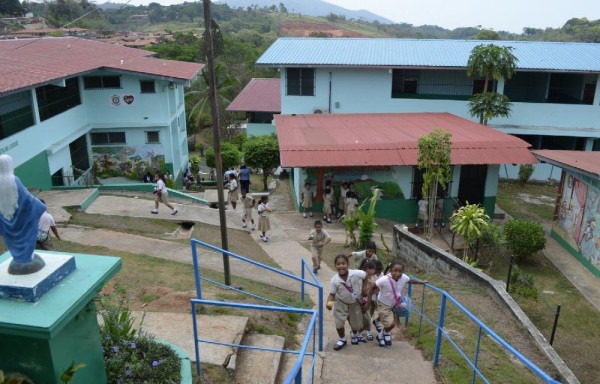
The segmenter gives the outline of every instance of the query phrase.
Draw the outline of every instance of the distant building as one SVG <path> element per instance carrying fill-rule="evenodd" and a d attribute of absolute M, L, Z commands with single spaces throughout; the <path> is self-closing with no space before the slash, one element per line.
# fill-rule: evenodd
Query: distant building
<path fill-rule="evenodd" d="M 227 108 L 227 111 L 234 112 L 246 112 L 246 122 L 247 134 L 251 136 L 267 135 L 275 132 L 275 127 L 273 124 L 274 115 L 281 113 L 281 83 L 280 79 L 264 78 L 253 78 L 236 97 Z"/>
<path fill-rule="evenodd" d="M 99 172 L 109 175 L 140 174 L 162 167 L 168 169 L 179 182 L 188 163 L 188 150 L 183 87 L 195 79 L 203 68 L 202 64 L 152 58 L 150 52 L 72 37 L 58 38 L 0 40 L 0 107 L 0 152 L 13 156 L 16 173 L 27 187 L 48 189 L 54 186 L 76 184 L 83 173 L 89 172 L 94 162 L 98 165 Z"/>

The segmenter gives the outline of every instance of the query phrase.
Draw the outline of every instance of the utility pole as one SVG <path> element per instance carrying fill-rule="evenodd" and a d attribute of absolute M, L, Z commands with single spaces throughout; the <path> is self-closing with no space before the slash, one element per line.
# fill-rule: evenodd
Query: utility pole
<path fill-rule="evenodd" d="M 221 233 L 221 248 L 228 251 L 228 244 L 223 183 L 223 171 L 221 153 L 219 118 L 219 114 L 217 101 L 216 83 L 214 61 L 214 51 L 212 31 L 211 0 L 203 0 L 204 20 L 204 24 L 205 28 L 204 35 L 207 57 L 207 75 L 208 79 L 214 144 L 216 173 L 218 194 L 218 204 Z M 223 253 L 223 264 L 225 280 L 225 285 L 231 285 L 229 257 L 226 253 Z"/>

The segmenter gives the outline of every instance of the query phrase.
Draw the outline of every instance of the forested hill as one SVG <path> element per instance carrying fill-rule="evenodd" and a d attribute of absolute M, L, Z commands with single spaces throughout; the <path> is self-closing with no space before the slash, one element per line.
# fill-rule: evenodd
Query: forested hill
<path fill-rule="evenodd" d="M 282 0 L 220 0 L 217 2 L 226 4 L 233 8 L 245 8 L 257 6 L 260 7 L 281 7 L 282 4 L 289 13 L 302 14 L 312 16 L 325 16 L 332 14 L 343 16 L 347 19 L 363 20 L 369 22 L 376 21 L 385 24 L 391 24 L 395 23 L 391 20 L 363 9 L 359 10 L 350 10 L 330 3 L 326 1 L 318 0 L 286 0 L 282 2 Z"/>

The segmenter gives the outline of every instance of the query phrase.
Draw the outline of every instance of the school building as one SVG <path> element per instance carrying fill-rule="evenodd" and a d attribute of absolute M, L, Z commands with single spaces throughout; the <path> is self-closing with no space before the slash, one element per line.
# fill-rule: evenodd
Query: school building
<path fill-rule="evenodd" d="M 488 124 L 492 128 L 518 137 L 530 143 L 533 149 L 571 150 L 584 151 L 600 150 L 600 89 L 597 85 L 600 77 L 600 45 L 591 43 L 566 43 L 519 41 L 436 40 L 379 38 L 279 38 L 258 60 L 256 66 L 277 68 L 280 74 L 281 115 L 304 114 L 448 112 L 466 119 L 477 121 L 468 111 L 468 99 L 483 89 L 483 79 L 469 78 L 466 73 L 466 67 L 471 50 L 480 43 L 514 47 L 513 54 L 518 58 L 516 74 L 508 81 L 501 79 L 492 83 L 492 89 L 509 97 L 512 103 L 512 111 L 509 117 L 491 119 Z M 532 177 L 536 180 L 560 179 L 560 170 L 550 164 L 538 164 Z M 508 163 L 500 167 L 499 176 L 505 178 L 517 178 L 519 164 Z"/>
<path fill-rule="evenodd" d="M 532 152 L 541 161 L 562 169 L 558 196 L 556 204 L 551 235 L 581 263 L 597 277 L 600 278 L 600 220 L 600 152 L 589 152 L 538 150 Z"/>
<path fill-rule="evenodd" d="M 118 176 L 141 177 L 147 170 L 167 169 L 179 180 L 188 163 L 188 151 L 183 87 L 195 78 L 203 68 L 203 64 L 158 59 L 151 57 L 154 53 L 75 37 L 8 40 L 0 40 L 0 152 L 10 155 L 14 159 L 15 173 L 28 188 L 50 189 L 51 187 L 77 184 L 94 166 L 101 176 Z"/>

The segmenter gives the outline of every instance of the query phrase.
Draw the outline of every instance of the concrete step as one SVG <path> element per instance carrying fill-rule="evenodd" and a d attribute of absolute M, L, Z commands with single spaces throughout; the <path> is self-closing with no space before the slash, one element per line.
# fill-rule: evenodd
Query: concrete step
<path fill-rule="evenodd" d="M 236 384 L 270 384 L 275 383 L 283 353 L 239 348 L 237 355 L 236 369 L 234 376 Z M 285 341 L 283 337 L 275 335 L 253 334 L 245 334 L 242 344 L 246 345 L 266 348 L 283 349 Z"/>
<path fill-rule="evenodd" d="M 187 353 L 191 361 L 196 361 L 192 318 L 191 314 L 185 313 L 153 312 L 133 312 L 133 316 L 139 321 L 143 321 L 141 329 L 161 340 L 170 342 L 178 346 Z M 234 344 L 240 344 L 246 328 L 248 317 L 221 315 L 196 315 L 200 339 L 212 340 Z M 236 369 L 236 357 L 237 348 L 204 343 L 200 343 L 200 362 L 223 366 L 232 371 Z"/>

